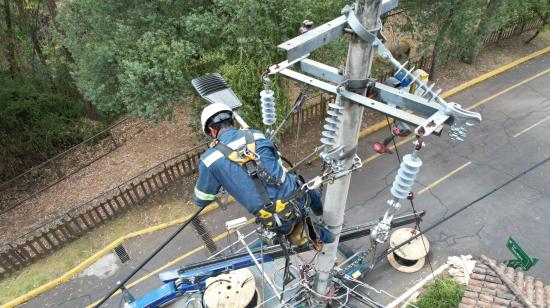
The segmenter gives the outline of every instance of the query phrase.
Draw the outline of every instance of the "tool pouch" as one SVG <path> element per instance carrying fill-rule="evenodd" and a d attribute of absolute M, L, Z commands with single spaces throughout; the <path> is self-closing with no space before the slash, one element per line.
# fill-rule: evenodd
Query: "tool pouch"
<path fill-rule="evenodd" d="M 277 200 L 273 205 L 273 203 L 268 206 L 264 206 L 256 215 L 257 221 L 270 231 L 274 232 L 278 234 L 288 235 L 292 230 L 296 221 L 296 217 L 293 206 L 287 201 Z"/>

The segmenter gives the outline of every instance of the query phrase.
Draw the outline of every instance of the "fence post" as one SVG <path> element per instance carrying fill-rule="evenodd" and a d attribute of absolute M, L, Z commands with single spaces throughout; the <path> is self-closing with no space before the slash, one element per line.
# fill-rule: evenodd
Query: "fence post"
<path fill-rule="evenodd" d="M 110 138 L 112 141 L 116 149 L 118 146 L 118 144 L 115 139 L 112 132 L 112 129 L 109 129 L 109 134 Z"/>

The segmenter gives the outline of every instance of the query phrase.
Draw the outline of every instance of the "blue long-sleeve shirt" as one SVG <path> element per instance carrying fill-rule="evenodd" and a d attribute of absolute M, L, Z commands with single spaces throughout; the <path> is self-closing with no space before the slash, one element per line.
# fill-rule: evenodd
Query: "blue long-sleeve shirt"
<path fill-rule="evenodd" d="M 199 166 L 199 176 L 195 188 L 195 204 L 202 207 L 212 203 L 221 186 L 253 215 L 264 205 L 252 179 L 241 166 L 229 160 L 218 149 L 211 148 L 201 155 Z M 280 160 L 277 150 L 272 142 L 266 138 L 260 131 L 252 130 L 256 143 L 256 152 L 260 157 L 262 165 L 278 180 L 284 183 L 280 185 L 264 185 L 271 200 L 286 199 L 296 190 L 296 176 L 286 172 Z M 233 149 L 245 143 L 244 131 L 234 128 L 225 128 L 218 137 L 219 141 Z"/>

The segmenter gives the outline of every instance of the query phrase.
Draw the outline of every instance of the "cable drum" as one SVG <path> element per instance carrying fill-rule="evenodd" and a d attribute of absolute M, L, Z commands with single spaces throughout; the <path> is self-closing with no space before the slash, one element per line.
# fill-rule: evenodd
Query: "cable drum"
<path fill-rule="evenodd" d="M 259 299 L 254 276 L 250 270 L 246 268 L 238 270 L 232 271 L 228 273 L 209 278 L 206 281 L 206 287 L 203 294 L 203 301 L 204 307 L 213 308 L 242 308 L 255 307 Z"/>
<path fill-rule="evenodd" d="M 418 271 L 424 266 L 429 249 L 429 243 L 427 238 L 423 234 L 420 237 L 416 238 L 388 255 L 387 257 L 388 261 L 393 267 L 402 272 L 407 272 L 409 273 Z M 411 228 L 402 228 L 394 231 L 390 238 L 390 248 L 396 247 L 418 234 L 418 230 Z"/>

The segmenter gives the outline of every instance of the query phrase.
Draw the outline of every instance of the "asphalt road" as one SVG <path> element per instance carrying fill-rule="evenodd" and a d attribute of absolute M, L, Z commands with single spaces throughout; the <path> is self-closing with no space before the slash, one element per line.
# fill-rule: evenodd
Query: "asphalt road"
<path fill-rule="evenodd" d="M 442 137 L 429 137 L 421 154 L 424 163 L 414 188 L 416 209 L 428 211 L 420 227 L 424 229 L 465 205 L 488 193 L 509 180 L 550 157 L 550 55 L 546 54 L 457 94 L 448 99 L 466 106 L 472 106 L 483 115 L 483 123 L 471 129 L 466 142 L 458 143 L 449 141 L 445 133 Z M 477 256 L 483 254 L 499 260 L 514 258 L 505 245 L 509 236 L 513 236 L 530 255 L 539 257 L 540 261 L 528 273 L 550 283 L 550 238 L 548 230 L 550 215 L 550 162 L 546 162 L 477 202 L 427 233 L 431 246 L 429 260 L 434 269 L 446 261 L 447 256 L 465 254 Z M 25 307 L 84 307 L 96 301 L 137 265 L 142 258 L 172 232 L 173 228 L 128 242 L 125 246 L 132 260 L 123 265 L 111 255 L 103 258 L 103 264 L 47 292 L 23 305 Z M 369 160 L 365 167 L 353 175 L 347 205 L 346 226 L 373 220 L 383 214 L 387 199 L 391 198 L 389 191 L 398 166 L 396 154 L 373 158 L 372 144 L 383 139 L 388 132 L 383 130 L 360 141 L 359 156 Z M 206 250 L 194 249 L 203 243 L 193 230 L 189 228 L 132 280 L 130 291 L 137 297 L 161 285 L 154 272 L 169 261 L 168 269 L 204 259 L 210 255 Z M 379 264 L 366 280 L 371 286 L 397 296 L 430 272 L 428 264 L 419 272 L 410 275 L 397 272 L 384 261 Z M 219 235 L 216 244 L 220 250 L 236 239 L 234 235 L 225 236 L 224 222 L 245 215 L 239 207 L 229 206 L 228 210 L 207 214 L 206 219 L 213 235 Z M 354 249 L 367 249 L 369 240 L 365 238 L 348 243 Z M 391 296 L 372 291 L 367 292 L 382 303 L 391 302 Z M 316 163 L 303 172 L 307 179 L 319 171 L 319 167 Z M 413 150 L 410 141 L 398 147 L 401 156 Z M 115 296 L 108 303 L 107 307 L 119 307 L 121 296 Z M 402 211 L 409 211 L 410 207 L 405 202 Z"/>

